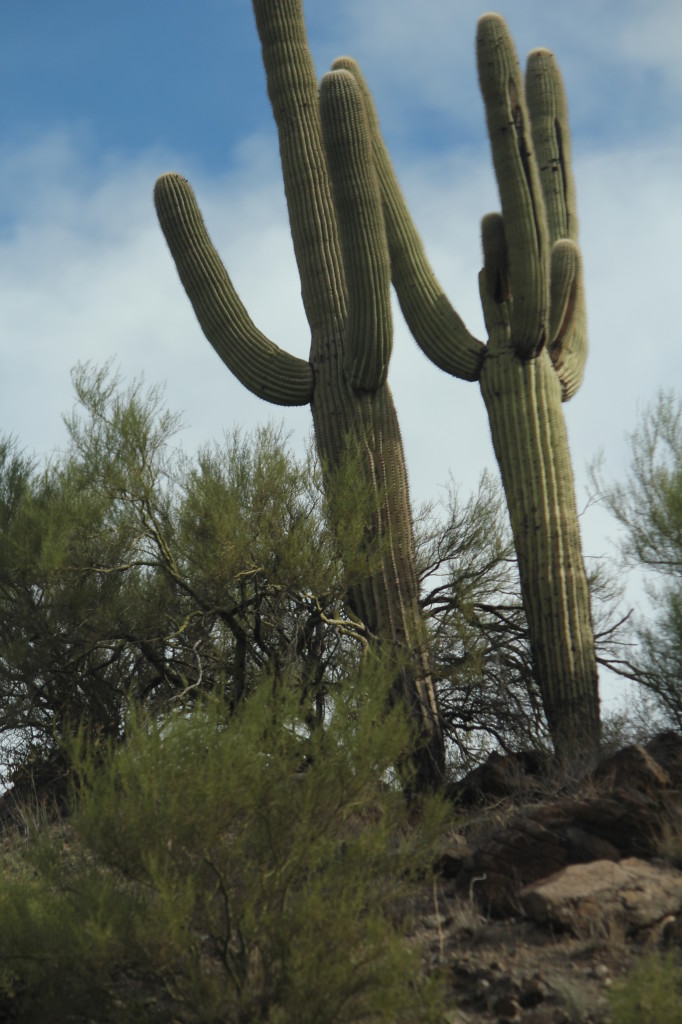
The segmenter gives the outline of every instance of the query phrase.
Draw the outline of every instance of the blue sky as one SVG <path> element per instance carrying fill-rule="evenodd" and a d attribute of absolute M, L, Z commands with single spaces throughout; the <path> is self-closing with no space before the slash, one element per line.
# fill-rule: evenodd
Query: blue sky
<path fill-rule="evenodd" d="M 73 404 L 69 372 L 76 361 L 115 358 L 122 375 L 167 383 L 167 402 L 188 424 L 184 442 L 190 449 L 238 423 L 247 428 L 272 418 L 290 427 L 294 444 L 302 446 L 310 428 L 309 410 L 275 410 L 244 391 L 218 360 L 197 326 L 155 221 L 151 197 L 155 177 L 172 168 L 190 177 L 210 230 L 253 318 L 277 343 L 305 358 L 309 340 L 289 238 L 276 145 L 250 4 L 245 0 L 1 0 L 0 16 L 0 430 L 15 434 L 28 449 L 45 454 L 64 441 L 60 415 Z M 627 458 L 626 434 L 661 386 L 679 388 L 682 380 L 680 167 L 682 163 L 682 9 L 678 0 L 577 0 L 566 6 L 544 0 L 519 0 L 501 5 L 522 57 L 535 45 L 552 48 L 562 68 L 568 92 L 586 281 L 591 350 L 582 391 L 565 407 L 581 505 L 588 462 L 603 448 L 609 475 L 622 478 Z M 484 9 L 468 0 L 308 0 L 305 7 L 312 52 L 320 75 L 340 53 L 357 57 L 370 83 L 400 179 L 438 277 L 471 330 L 484 337 L 477 291 L 480 217 L 498 205 L 474 63 L 475 22 Z M 468 493 L 484 466 L 495 467 L 479 387 L 447 378 L 422 356 L 398 316 L 390 379 L 400 418 L 415 503 L 439 497 L 450 472 Z M 608 551 L 613 524 L 597 509 L 584 516 L 585 549 L 589 557 Z"/>

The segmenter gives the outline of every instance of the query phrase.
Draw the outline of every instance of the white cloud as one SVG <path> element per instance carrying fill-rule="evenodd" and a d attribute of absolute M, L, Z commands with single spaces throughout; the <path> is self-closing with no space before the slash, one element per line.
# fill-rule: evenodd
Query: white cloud
<path fill-rule="evenodd" d="M 151 192 L 156 175 L 172 165 L 167 156 L 149 155 L 92 173 L 68 139 L 48 139 L 22 154 L 14 154 L 13 165 L 27 169 L 17 220 L 0 235 L 0 331 L 3 370 L 0 386 L 3 431 L 17 434 L 28 449 L 45 452 L 64 439 L 59 417 L 72 403 L 69 369 L 78 361 L 115 359 L 127 379 L 143 373 L 150 382 L 167 381 L 167 401 L 173 410 L 182 410 L 193 429 L 186 439 L 192 444 L 219 434 L 237 421 L 246 425 L 285 414 L 247 394 L 233 379 L 203 337 L 181 287 L 154 214 Z M 305 356 L 309 337 L 302 316 L 278 172 L 269 174 L 264 150 L 257 147 L 247 160 L 251 191 L 239 168 L 233 181 L 195 182 L 211 233 L 222 252 L 257 322 L 281 344 Z M 286 418 L 301 434 L 309 430 L 308 410 L 287 410 Z M 14 175 L 13 191 L 20 191 L 19 175 Z"/>
<path fill-rule="evenodd" d="M 682 7 L 677 0 L 656 0 L 644 2 L 630 1 L 628 18 L 615 19 L 615 37 L 617 46 L 624 57 L 661 74 L 667 79 L 668 84 L 678 91 L 682 90 Z"/>
<path fill-rule="evenodd" d="M 114 355 L 126 379 L 144 372 L 149 382 L 168 381 L 167 403 L 191 424 L 188 446 L 217 435 L 236 422 L 249 426 L 271 418 L 284 421 L 300 444 L 312 425 L 308 408 L 279 410 L 252 397 L 232 377 L 203 338 L 180 285 L 154 215 L 151 194 L 156 175 L 172 167 L 190 176 L 210 231 L 255 322 L 279 344 L 305 358 L 309 342 L 286 217 L 276 146 L 273 137 L 246 139 L 234 155 L 230 172 L 218 180 L 195 174 L 185 160 L 166 153 L 150 153 L 125 161 L 107 157 L 94 162 L 85 140 L 61 134 L 40 140 L 24 150 L 2 153 L 0 202 L 0 339 L 3 372 L 0 378 L 1 429 L 16 433 L 27 447 L 44 453 L 63 440 L 58 416 L 72 404 L 69 371 L 77 360 L 102 361 Z M 627 453 L 624 434 L 636 424 L 637 406 L 682 379 L 682 349 L 677 304 L 682 217 L 678 193 L 682 147 L 664 139 L 654 144 L 579 152 L 576 166 L 592 347 L 584 387 L 566 409 L 581 502 L 586 463 L 603 445 L 609 473 L 623 477 Z M 483 403 L 477 386 L 452 380 L 427 362 L 396 315 L 397 337 L 389 380 L 394 391 L 416 502 L 437 496 L 450 471 L 470 490 L 484 465 L 494 465 Z M 411 208 L 441 283 L 471 329 L 482 336 L 476 277 L 480 264 L 479 220 L 498 203 L 486 148 L 425 158 L 403 149 L 396 164 Z M 401 2 L 405 23 L 390 22 L 377 45 L 382 2 L 362 7 L 372 48 L 403 65 L 417 21 L 426 21 L 431 41 L 448 35 L 455 22 L 436 32 L 440 1 L 419 9 Z M 453 93 L 442 94 L 438 71 L 428 85 L 424 77 L 427 53 L 420 50 L 404 72 L 448 106 Z M 603 552 L 611 526 L 599 516 L 584 519 L 587 553 Z M 440 55 L 431 53 L 431 65 L 458 54 L 443 37 Z M 455 46 L 472 48 L 473 21 L 466 40 L 457 36 Z"/>
<path fill-rule="evenodd" d="M 360 62 L 372 88 L 385 132 L 395 146 L 410 147 L 410 136 L 424 132 L 433 147 L 444 149 L 451 143 L 486 147 L 482 102 L 479 94 L 475 58 L 476 22 L 484 10 L 472 0 L 425 0 L 417 5 L 411 0 L 349 0 L 337 6 L 334 18 L 317 24 L 313 15 L 327 0 L 308 0 L 309 18 L 316 30 L 311 35 L 320 72 L 341 52 L 352 54 Z M 541 46 L 555 51 L 566 83 L 573 124 L 592 139 L 598 134 L 612 137 L 639 129 L 641 137 L 649 138 L 653 121 L 677 112 L 682 76 L 682 8 L 676 0 L 579 0 L 569 4 L 549 4 L 542 0 L 502 0 L 494 7 L 507 19 L 522 65 L 529 50 Z M 646 106 L 652 91 L 651 75 L 660 78 L 657 110 Z"/>
<path fill-rule="evenodd" d="M 63 140 L 48 140 L 25 158 L 42 172 L 27 175 L 18 222 L 0 237 L 0 325 L 4 367 L 0 382 L 4 429 L 17 432 L 31 448 L 49 449 L 59 414 L 70 402 L 69 368 L 78 360 L 117 357 L 126 377 L 144 371 L 150 380 L 169 380 L 169 404 L 184 411 L 198 433 L 215 434 L 235 420 L 254 422 L 273 415 L 308 431 L 307 410 L 274 410 L 245 392 L 221 364 L 201 335 L 180 285 L 154 216 L 151 192 L 156 174 L 179 161 L 153 155 L 103 170 L 98 178 L 79 163 L 79 154 Z M 670 146 L 644 151 L 603 152 L 580 158 L 577 172 L 592 349 L 583 388 L 567 409 L 577 469 L 601 444 L 616 453 L 616 473 L 622 468 L 625 432 L 634 426 L 637 405 L 682 378 L 682 348 L 675 308 L 678 280 L 677 240 L 682 230 L 677 178 L 682 152 Z M 280 345 L 305 358 L 309 344 L 276 160 L 270 143 L 252 139 L 242 152 L 236 172 L 219 180 L 193 180 L 207 223 L 253 319 Z M 480 264 L 479 219 L 495 205 L 495 186 L 486 160 L 456 155 L 398 167 L 408 201 L 437 274 L 449 296 L 475 334 L 483 335 L 476 279 Z M 397 336 L 390 376 L 408 449 L 418 437 L 412 457 L 415 495 L 425 496 L 452 471 L 472 479 L 484 448 L 489 450 L 486 426 L 476 412 L 476 387 L 449 379 L 422 356 L 396 313 Z M 471 426 L 486 439 L 468 460 L 457 450 L 463 430 L 471 453 Z"/>

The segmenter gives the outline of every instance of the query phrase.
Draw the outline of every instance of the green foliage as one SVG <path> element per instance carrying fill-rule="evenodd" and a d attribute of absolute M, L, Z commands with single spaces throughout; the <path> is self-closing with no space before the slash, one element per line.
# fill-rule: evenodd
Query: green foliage
<path fill-rule="evenodd" d="M 626 565 L 646 571 L 647 587 L 655 613 L 650 621 L 640 618 L 636 623 L 635 636 L 640 645 L 636 656 L 624 660 L 619 667 L 623 674 L 641 683 L 652 697 L 654 705 L 669 723 L 682 729 L 682 692 L 678 683 L 682 675 L 682 401 L 671 392 L 660 392 L 655 402 L 646 408 L 640 424 L 630 437 L 631 459 L 626 481 L 622 484 L 606 485 L 597 466 L 592 472 L 594 488 L 623 529 L 621 551 Z"/>
<path fill-rule="evenodd" d="M 606 501 L 608 508 L 624 529 L 623 554 L 631 565 L 643 565 L 663 575 L 678 578 L 682 573 L 682 401 L 672 392 L 660 391 L 655 402 L 645 408 L 640 424 L 630 436 L 631 460 L 626 482 L 606 487 L 597 473 L 593 473 L 598 492 Z"/>
<path fill-rule="evenodd" d="M 0 753 L 6 779 L 39 788 L 67 770 L 62 745 L 80 728 L 94 739 L 122 739 L 130 702 L 155 713 L 191 705 L 203 693 L 219 694 L 233 710 L 254 691 L 264 671 L 274 678 L 297 678 L 309 722 L 322 722 L 332 689 L 365 658 L 375 626 L 350 613 L 345 598 L 383 562 L 383 541 L 367 537 L 364 527 L 376 497 L 358 459 L 349 454 L 323 492 L 319 462 L 293 457 L 281 432 L 270 426 L 247 436 L 237 432 L 189 457 L 177 445 L 178 418 L 164 408 L 160 391 L 135 382 L 126 388 L 109 368 L 78 367 L 73 376 L 79 407 L 68 419 L 70 444 L 41 469 L 8 440 L 0 449 Z M 421 606 L 449 749 L 450 771 L 461 772 L 494 745 L 510 749 L 546 743 L 546 731 L 537 692 L 513 549 L 500 486 L 484 474 L 477 493 L 463 500 L 452 485 L 443 509 L 425 509 L 417 522 L 417 551 Z"/>
<path fill-rule="evenodd" d="M 399 787 L 391 783 L 393 764 L 404 759 L 413 739 L 401 709 L 385 713 L 390 677 L 376 661 L 361 676 L 338 689 L 323 728 L 307 728 L 297 686 L 265 680 L 234 714 L 218 699 L 202 700 L 190 714 L 177 712 L 156 720 L 140 712 L 132 716 L 125 745 L 93 744 L 82 732 L 73 753 L 81 784 L 68 826 L 33 835 L 24 853 L 8 855 L 0 891 L 0 1001 L 21 1020 L 139 1020 L 311 1022 L 438 1020 L 442 1006 L 438 983 L 424 981 L 418 955 L 404 939 L 409 894 L 415 881 L 428 876 L 447 811 L 434 798 L 408 809 Z"/>
<path fill-rule="evenodd" d="M 682 1024 L 682 966 L 677 955 L 670 954 L 665 956 L 651 955 L 640 962 L 630 973 L 625 981 L 615 984 L 608 994 L 612 1010 L 612 1024 Z"/>
<path fill-rule="evenodd" d="M 265 666 L 272 672 L 296 671 L 314 704 L 323 700 L 324 682 L 342 662 L 348 649 L 344 629 L 356 630 L 341 611 L 344 588 L 338 550 L 326 523 L 327 512 L 314 461 L 293 458 L 280 431 L 265 427 L 252 437 L 236 434 L 190 461 L 174 443 L 178 420 L 163 408 L 159 388 L 144 389 L 139 381 L 126 389 L 110 370 L 79 367 L 73 377 L 80 408 L 68 419 L 69 445 L 40 472 L 7 441 L 0 452 L 0 721 L 5 763 L 26 764 L 36 752 L 56 757 L 63 739 L 87 721 L 91 735 L 120 737 L 130 699 L 158 707 L 191 701 L 199 690 L 222 693 L 236 706 Z"/>

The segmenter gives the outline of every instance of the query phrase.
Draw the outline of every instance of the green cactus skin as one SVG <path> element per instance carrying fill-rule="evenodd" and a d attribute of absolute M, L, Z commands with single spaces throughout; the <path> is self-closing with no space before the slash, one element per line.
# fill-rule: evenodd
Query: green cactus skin
<path fill-rule="evenodd" d="M 357 64 L 345 57 L 335 63 L 355 76 L 367 107 L 374 145 L 374 159 L 381 185 L 393 283 L 410 329 L 425 354 L 437 365 L 458 378 L 480 381 L 512 524 L 537 681 L 557 755 L 564 761 L 595 759 L 600 733 L 598 685 L 590 602 L 580 540 L 573 475 L 561 402 L 571 397 L 581 384 L 587 349 L 584 300 L 566 100 L 560 73 L 551 52 L 539 49 L 530 55 L 524 84 L 511 37 L 502 16 L 490 14 L 480 18 L 477 36 L 478 69 L 503 213 L 482 218 L 484 265 L 478 283 L 489 337 L 487 347 L 472 337 L 448 302 L 431 269 L 401 193 L 385 147 L 369 92 Z"/>
<path fill-rule="evenodd" d="M 392 342 L 390 303 L 390 261 L 386 243 L 380 187 L 372 161 L 372 142 L 362 97 L 351 74 L 335 71 L 324 77 L 320 92 L 307 42 L 301 0 L 253 0 L 271 104 L 279 136 L 281 161 L 295 255 L 300 273 L 303 303 L 312 335 L 308 363 L 280 350 L 256 329 L 239 299 L 207 233 L 189 184 L 177 174 L 162 175 L 154 189 L 158 217 L 181 279 L 205 335 L 231 371 L 252 392 L 270 402 L 285 405 L 310 404 L 317 446 L 328 481 L 347 454 L 359 455 L 375 505 L 365 531 L 368 544 L 376 544 L 382 568 L 349 590 L 349 604 L 371 633 L 394 648 L 401 666 L 399 686 L 417 721 L 420 742 L 415 764 L 418 786 L 437 786 L 444 774 L 444 751 L 436 695 L 429 670 L 425 629 L 419 608 L 412 519 L 402 443 L 393 401 L 386 380 Z"/>

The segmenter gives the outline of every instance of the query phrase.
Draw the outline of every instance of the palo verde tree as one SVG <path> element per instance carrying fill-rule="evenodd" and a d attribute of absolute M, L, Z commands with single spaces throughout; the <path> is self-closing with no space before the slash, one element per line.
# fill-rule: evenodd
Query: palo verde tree
<path fill-rule="evenodd" d="M 356 667 L 365 639 L 344 613 L 342 599 L 350 567 L 362 571 L 360 553 L 345 546 L 346 573 L 341 572 L 338 544 L 327 526 L 328 515 L 315 460 L 292 457 L 279 430 L 265 427 L 252 436 L 233 435 L 189 458 L 175 442 L 180 419 L 164 408 L 158 387 L 144 388 L 138 380 L 126 388 L 109 369 L 81 366 L 73 374 L 78 403 L 67 420 L 68 444 L 43 467 L 22 455 L 17 442 L 0 439 L 0 778 L 17 781 L 28 772 L 37 785 L 61 770 L 64 741 L 78 728 L 101 741 L 122 739 L 131 703 L 157 715 L 171 707 L 188 709 L 200 695 L 217 694 L 235 711 L 263 679 L 298 679 L 300 703 L 312 725 L 323 719 L 327 690 Z M 354 510 L 341 506 L 336 511 L 352 528 Z"/>
<path fill-rule="evenodd" d="M 514 44 L 500 15 L 490 14 L 479 19 L 477 41 L 478 70 L 503 213 L 482 219 L 484 266 L 478 282 L 489 340 L 486 346 L 472 336 L 447 299 L 430 266 L 400 190 L 383 141 L 369 91 L 357 65 L 346 57 L 334 63 L 336 75 L 352 74 L 362 91 L 372 130 L 374 163 L 380 180 L 393 283 L 410 330 L 429 359 L 451 375 L 467 380 L 479 380 L 489 417 L 492 438 L 506 496 L 517 556 L 535 673 L 556 752 L 560 758 L 595 757 L 600 730 L 597 672 L 587 576 L 583 561 L 571 463 L 561 402 L 573 396 L 581 382 L 587 350 L 584 302 L 567 109 L 562 80 L 553 55 L 543 48 L 530 53 L 524 85 Z"/>
<path fill-rule="evenodd" d="M 615 663 L 615 670 L 641 684 L 652 697 L 653 703 L 676 728 L 682 728 L 682 542 L 682 400 L 672 392 L 660 392 L 656 401 L 647 407 L 637 428 L 630 436 L 631 458 L 625 483 L 606 484 L 597 469 L 593 469 L 593 483 L 598 494 L 623 530 L 620 547 L 625 566 L 646 571 L 647 586 L 655 611 L 651 620 L 640 619 L 635 625 L 635 637 L 640 644 L 635 655 Z"/>
<path fill-rule="evenodd" d="M 418 734 L 416 768 L 420 784 L 438 783 L 444 771 L 444 751 L 435 690 L 429 669 L 426 637 L 419 607 L 412 521 L 402 443 L 393 401 L 386 380 L 392 344 L 390 297 L 391 264 L 386 239 L 380 189 L 371 154 L 371 140 L 364 103 L 352 75 L 337 72 L 324 78 L 320 92 L 307 42 L 301 0 L 253 0 L 273 114 L 278 129 L 283 176 L 295 254 L 301 279 L 303 304 L 312 335 L 308 362 L 284 352 L 258 331 L 241 302 L 207 232 L 190 184 L 178 174 L 164 174 L 155 185 L 155 203 L 160 223 L 180 277 L 206 337 L 234 375 L 255 395 L 278 405 L 311 405 L 316 442 L 328 487 L 347 461 L 357 464 L 373 497 L 362 529 L 370 562 L 366 575 L 348 587 L 349 606 L 367 630 L 395 652 L 400 688 L 416 719 Z"/>

